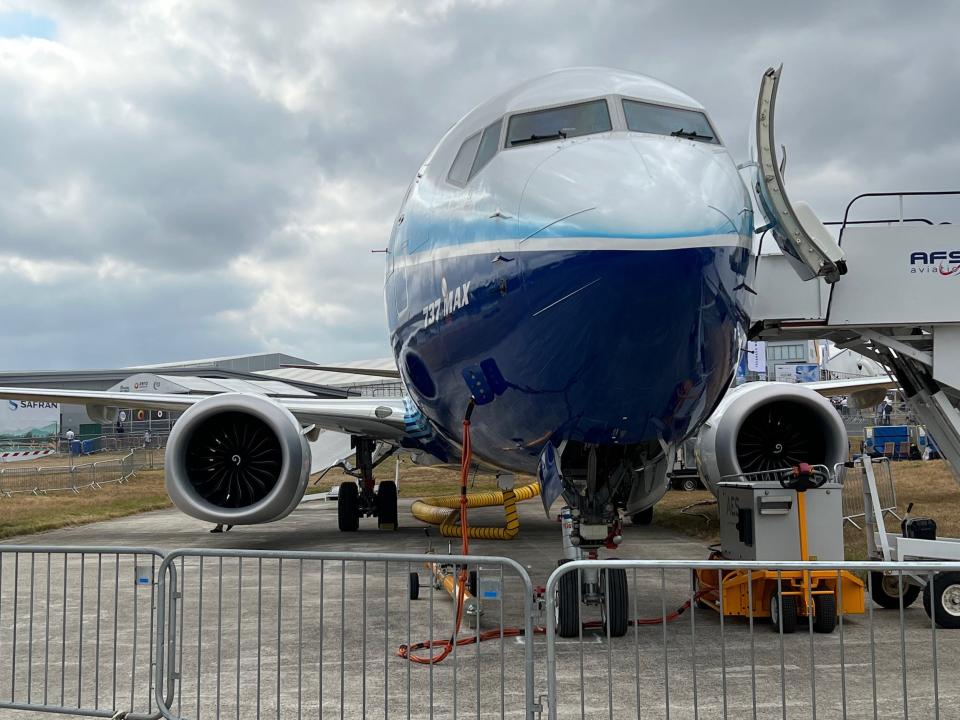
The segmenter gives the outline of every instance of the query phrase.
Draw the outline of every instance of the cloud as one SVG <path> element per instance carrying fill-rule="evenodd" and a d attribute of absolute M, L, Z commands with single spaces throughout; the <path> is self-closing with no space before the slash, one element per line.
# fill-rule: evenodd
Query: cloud
<path fill-rule="evenodd" d="M 786 63 L 778 109 L 778 134 L 788 147 L 787 179 L 793 198 L 807 199 L 824 218 L 837 218 L 852 195 L 865 190 L 952 187 L 960 146 L 953 128 L 959 105 L 948 89 L 957 85 L 960 64 L 953 34 L 960 8 L 948 3 L 914 6 L 892 2 L 859 6 L 821 1 L 797 5 L 758 3 L 597 2 L 586 7 L 548 2 L 284 2 L 91 2 L 0 2 L 0 201 L 0 275 L 13 321 L 4 324 L 17 349 L 0 351 L 0 365 L 9 368 L 108 366 L 273 349 L 326 362 L 387 355 L 382 293 L 383 256 L 369 251 L 384 247 L 399 203 L 413 173 L 442 133 L 475 104 L 527 78 L 567 65 L 609 65 L 643 72 L 673 83 L 705 104 L 734 155 L 742 161 L 760 74 L 770 64 Z"/>

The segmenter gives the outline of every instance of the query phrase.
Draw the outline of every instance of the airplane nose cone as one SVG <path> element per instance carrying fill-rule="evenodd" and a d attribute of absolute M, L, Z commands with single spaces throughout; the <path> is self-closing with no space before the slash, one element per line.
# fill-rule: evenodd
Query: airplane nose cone
<path fill-rule="evenodd" d="M 586 139 L 565 144 L 535 170 L 529 179 L 520 209 L 520 236 L 535 244 L 548 238 L 585 237 L 631 240 L 680 238 L 728 234 L 750 234 L 752 221 L 748 194 L 729 155 L 722 146 L 676 138 L 634 133 L 624 133 Z"/>

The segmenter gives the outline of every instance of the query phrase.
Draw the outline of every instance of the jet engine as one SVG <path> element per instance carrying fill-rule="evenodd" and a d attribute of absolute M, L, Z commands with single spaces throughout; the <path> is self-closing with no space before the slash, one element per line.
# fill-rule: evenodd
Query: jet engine
<path fill-rule="evenodd" d="M 848 444 L 846 431 L 838 412 L 826 398 L 803 386 L 786 383 L 755 382 L 744 384 L 729 391 L 697 435 L 695 453 L 699 470 L 706 485 L 716 494 L 716 483 L 723 479 L 738 480 L 740 474 L 777 470 L 794 466 L 800 463 L 821 464 L 830 467 L 847 460 Z"/>
<path fill-rule="evenodd" d="M 185 411 L 175 425 L 168 440 L 165 456 L 166 489 L 174 504 L 184 513 L 203 521 L 236 525 L 262 523 L 281 519 L 291 512 L 304 495 L 310 472 L 310 450 L 299 423 L 288 410 L 267 397 L 241 393 L 226 393 L 203 399 Z"/>

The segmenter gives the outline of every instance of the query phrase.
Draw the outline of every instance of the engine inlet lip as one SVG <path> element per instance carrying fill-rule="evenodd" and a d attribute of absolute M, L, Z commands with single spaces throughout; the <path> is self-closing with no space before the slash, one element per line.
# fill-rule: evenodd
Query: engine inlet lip
<path fill-rule="evenodd" d="M 299 472 L 302 477 L 309 479 L 309 451 L 296 420 L 288 410 L 267 397 L 242 393 L 224 393 L 204 398 L 186 410 L 172 429 L 168 443 L 165 460 L 166 489 L 174 503 L 179 509 L 192 517 L 214 523 L 251 524 L 271 521 L 286 516 L 300 500 L 287 498 L 289 488 L 283 481 L 289 474 Z M 281 464 L 277 481 L 265 496 L 253 504 L 239 508 L 225 508 L 212 504 L 201 496 L 186 473 L 186 454 L 195 430 L 218 415 L 230 412 L 245 413 L 257 418 L 277 433 L 281 454 Z"/>
<path fill-rule="evenodd" d="M 842 419 L 827 399 L 812 390 L 801 385 L 778 382 L 756 382 L 743 385 L 733 390 L 727 402 L 721 404 L 723 419 L 733 422 L 721 422 L 716 428 L 711 451 L 719 477 L 732 480 L 742 472 L 737 457 L 737 441 L 744 424 L 753 414 L 769 404 L 784 401 L 800 405 L 811 411 L 824 422 L 825 463 L 833 470 L 833 463 L 846 461 L 847 453 L 847 434 Z"/>

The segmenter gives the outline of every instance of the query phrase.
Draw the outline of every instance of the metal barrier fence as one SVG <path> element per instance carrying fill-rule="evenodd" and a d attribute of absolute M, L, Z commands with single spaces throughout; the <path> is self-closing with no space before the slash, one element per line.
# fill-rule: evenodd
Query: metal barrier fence
<path fill-rule="evenodd" d="M 842 507 L 843 519 L 859 529 L 862 525 L 856 521 L 864 517 L 864 494 L 865 472 L 862 464 L 857 463 L 852 466 L 838 465 L 836 471 L 838 479 L 842 484 Z M 885 514 L 889 513 L 897 517 L 898 504 L 892 466 L 889 458 L 872 458 L 881 510 Z"/>
<path fill-rule="evenodd" d="M 0 545 L 0 708 L 112 718 L 122 710 L 130 720 L 160 717 L 153 687 L 155 648 L 166 640 L 155 623 L 162 553 L 148 548 L 64 547 L 42 548 Z M 169 694 L 169 682 L 159 695 Z"/>
<path fill-rule="evenodd" d="M 533 717 L 533 642 L 514 642 L 506 628 L 515 627 L 526 639 L 532 635 L 533 589 L 527 572 L 513 560 L 493 557 L 349 553 L 176 550 L 167 556 L 162 567 L 177 570 L 160 576 L 178 582 L 172 596 L 178 598 L 179 612 L 171 612 L 162 600 L 158 610 L 158 626 L 175 625 L 177 642 L 173 656 L 176 684 L 172 702 L 161 704 L 167 718 L 336 716 L 341 718 L 436 717 Z M 415 649 L 419 640 L 449 641 L 455 622 L 455 605 L 446 591 L 429 581 L 433 576 L 426 563 L 466 567 L 475 573 L 482 611 L 475 628 L 464 624 L 462 644 L 454 644 L 444 663 L 421 665 L 396 656 L 399 646 L 413 646 L 412 654 L 425 658 L 440 648 Z M 419 599 L 412 599 L 411 572 L 422 582 Z M 492 641 L 475 642 L 493 634 Z"/>
<path fill-rule="evenodd" d="M 137 448 L 118 458 L 71 466 L 0 466 L 0 499 L 19 493 L 43 494 L 48 492 L 65 491 L 77 492 L 86 488 L 98 488 L 105 484 L 124 482 L 139 470 L 162 467 L 165 448 Z"/>
<path fill-rule="evenodd" d="M 698 568 L 716 569 L 719 563 L 706 561 L 576 561 L 559 566 L 546 585 L 546 618 L 556 611 L 555 593 L 564 578 L 584 570 L 602 568 L 608 579 L 616 572 L 625 573 L 631 618 L 646 618 L 631 625 L 623 638 L 612 638 L 601 629 L 582 629 L 578 637 L 558 638 L 552 623 L 547 622 L 546 647 L 547 704 L 550 718 L 642 717 L 647 718 L 926 718 L 957 717 L 956 689 L 960 680 L 960 633 L 939 629 L 921 608 L 881 610 L 868 601 L 865 614 L 840 614 L 837 629 L 831 634 L 816 633 L 813 618 L 801 618 L 795 634 L 778 631 L 764 618 L 724 617 L 721 594 L 721 613 L 711 609 L 686 609 L 671 623 L 676 608 L 697 604 L 691 574 Z M 960 582 L 960 564 L 900 564 L 860 563 L 779 563 L 775 588 L 784 589 L 789 571 L 816 570 L 838 573 L 840 568 L 866 573 L 868 598 L 882 577 L 872 574 L 884 569 L 896 570 L 892 585 L 906 587 L 911 574 L 929 581 L 937 571 L 949 571 L 953 582 Z M 771 563 L 722 561 L 722 568 L 746 570 L 749 602 L 769 606 L 753 574 L 770 569 Z M 610 607 L 596 609 L 597 618 Z"/>
<path fill-rule="evenodd" d="M 536 693 L 545 690 L 549 718 L 817 718 L 956 717 L 960 669 L 960 633 L 941 629 L 921 607 L 909 607 L 924 582 L 941 594 L 960 587 L 960 563 L 779 563 L 771 585 L 770 563 L 713 561 L 581 561 L 564 564 L 551 574 L 545 590 L 544 628 L 534 628 L 534 590 L 525 568 L 506 558 L 415 554 L 177 550 L 165 555 L 147 548 L 0 547 L 0 707 L 101 717 L 153 718 L 368 717 L 536 717 L 542 712 Z M 830 577 L 851 570 L 865 578 L 867 598 L 879 587 L 900 595 L 884 610 L 867 600 L 862 613 L 840 612 L 833 634 L 820 633 L 815 617 L 802 617 L 793 635 L 759 617 L 730 617 L 721 593 L 719 611 L 698 607 L 692 571 L 720 568 L 745 572 L 746 605 L 785 613 L 786 586 L 803 571 Z M 417 644 L 432 639 L 441 645 L 452 637 L 455 605 L 425 564 L 472 570 L 483 611 L 476 626 L 465 624 L 443 664 L 417 664 L 397 655 L 401 645 L 420 658 L 440 652 Z M 583 624 L 573 638 L 556 636 L 556 595 L 565 579 L 587 570 L 602 571 L 608 591 L 603 605 L 580 609 Z M 611 637 L 603 618 L 613 617 L 609 587 L 621 572 L 631 623 L 623 637 Z M 945 603 L 945 620 L 960 626 L 960 608 Z M 420 579 L 419 599 L 413 598 L 411 573 Z M 535 657 L 539 653 L 545 675 L 535 676 Z M 753 581 L 767 571 L 765 586 Z M 848 607 L 840 589 L 839 608 Z"/>

